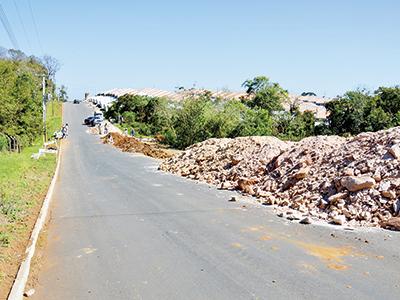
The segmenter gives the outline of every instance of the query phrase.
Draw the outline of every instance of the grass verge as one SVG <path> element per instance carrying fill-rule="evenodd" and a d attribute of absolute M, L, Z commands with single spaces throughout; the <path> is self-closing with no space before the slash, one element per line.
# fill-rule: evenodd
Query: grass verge
<path fill-rule="evenodd" d="M 56 166 L 56 155 L 52 154 L 48 154 L 38 160 L 31 159 L 31 154 L 37 152 L 42 145 L 42 139 L 41 137 L 31 146 L 23 149 L 22 153 L 0 153 L 0 299 L 6 298 L 14 279 L 20 263 L 23 258 L 29 237 L 39 212 L 43 200 L 45 196 Z M 55 131 L 60 128 L 62 120 L 62 103 L 58 102 L 48 103 L 47 122 L 47 128 L 50 135 Z"/>

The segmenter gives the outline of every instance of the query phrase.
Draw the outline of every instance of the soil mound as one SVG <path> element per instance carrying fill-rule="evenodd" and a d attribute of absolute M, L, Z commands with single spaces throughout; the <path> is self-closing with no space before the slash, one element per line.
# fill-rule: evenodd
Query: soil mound
<path fill-rule="evenodd" d="M 115 132 L 112 132 L 103 137 L 103 142 L 106 143 L 111 144 L 125 152 L 140 153 L 153 158 L 163 159 L 171 157 L 172 155 L 166 151 L 160 148 L 156 144 L 145 143 L 134 137 L 125 136 Z"/>
<path fill-rule="evenodd" d="M 341 225 L 346 224 L 352 226 L 378 226 L 387 227 L 389 220 L 400 215 L 400 140 L 400 127 L 373 133 L 363 133 L 351 138 L 344 138 L 336 136 L 318 136 L 306 138 L 299 142 L 285 142 L 273 137 L 247 137 L 232 139 L 211 139 L 188 148 L 179 155 L 165 160 L 159 169 L 194 179 L 217 185 L 222 189 L 235 189 L 258 198 L 264 204 L 273 205 L 286 212 L 290 219 L 299 219 L 310 217 Z"/>

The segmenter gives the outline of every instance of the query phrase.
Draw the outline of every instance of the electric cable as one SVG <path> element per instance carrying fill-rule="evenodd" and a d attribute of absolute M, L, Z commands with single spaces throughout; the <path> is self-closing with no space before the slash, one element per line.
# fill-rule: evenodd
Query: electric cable
<path fill-rule="evenodd" d="M 14 48 L 14 49 L 18 50 L 19 48 L 19 47 L 18 43 L 11 26 L 9 22 L 6 14 L 0 2 L 0 18 L 3 25 L 5 29 Z"/>
<path fill-rule="evenodd" d="M 36 37 L 38 41 L 39 46 L 42 53 L 43 55 L 44 53 L 42 45 L 40 38 L 38 29 L 36 21 L 34 15 L 32 7 L 31 2 L 32 1 L 28 0 L 28 3 L 30 12 L 34 27 L 35 31 Z"/>
<path fill-rule="evenodd" d="M 18 6 L 16 0 L 13 0 L 14 5 L 16 9 L 18 18 L 19 18 L 20 23 L 23 30 L 24 35 L 28 45 L 30 51 L 32 51 L 32 48 L 30 40 L 25 26 L 23 20 Z"/>

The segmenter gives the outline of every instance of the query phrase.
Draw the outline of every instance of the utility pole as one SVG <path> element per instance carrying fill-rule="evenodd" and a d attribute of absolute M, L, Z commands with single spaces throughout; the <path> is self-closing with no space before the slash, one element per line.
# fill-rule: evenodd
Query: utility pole
<path fill-rule="evenodd" d="M 46 119 L 46 100 L 45 87 L 46 85 L 45 81 L 45 77 L 43 74 L 42 81 L 42 101 L 43 119 L 43 134 L 44 144 L 47 140 L 47 136 Z"/>

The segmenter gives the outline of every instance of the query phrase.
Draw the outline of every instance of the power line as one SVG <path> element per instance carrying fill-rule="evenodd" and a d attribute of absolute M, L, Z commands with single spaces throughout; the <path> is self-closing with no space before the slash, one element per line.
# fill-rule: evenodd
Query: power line
<path fill-rule="evenodd" d="M 22 18 L 16 0 L 13 0 L 14 5 L 16 9 L 18 17 L 22 27 L 24 34 L 25 37 L 27 41 L 28 45 L 30 49 L 31 52 L 32 50 L 31 43 L 28 35 Z"/>
<path fill-rule="evenodd" d="M 28 1 L 31 17 L 33 22 L 36 35 L 36 37 L 38 41 L 42 54 L 44 54 L 44 53 L 41 41 L 39 35 L 38 27 L 37 26 L 34 15 L 31 3 L 31 1 L 29 0 Z"/>
<path fill-rule="evenodd" d="M 15 49 L 19 49 L 19 45 L 16 38 L 11 26 L 8 19 L 6 14 L 3 8 L 0 3 L 0 17 L 4 27 L 10 39 L 12 44 Z"/>
<path fill-rule="evenodd" d="M 0 2 L 0 18 L 3 25 L 7 33 L 14 48 L 14 49 L 18 50 L 19 48 L 19 47 L 18 43 L 11 26 L 9 22 L 6 14 Z"/>

